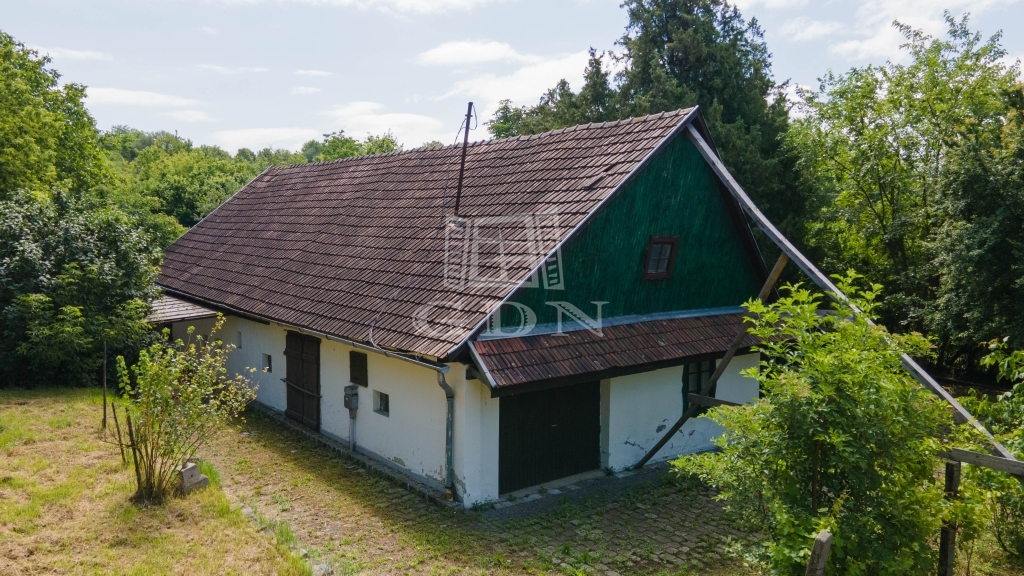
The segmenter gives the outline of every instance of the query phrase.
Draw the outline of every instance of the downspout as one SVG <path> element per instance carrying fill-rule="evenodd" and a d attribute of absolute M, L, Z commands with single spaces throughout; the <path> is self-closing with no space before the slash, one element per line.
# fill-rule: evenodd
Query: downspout
<path fill-rule="evenodd" d="M 445 465 L 445 490 L 447 499 L 452 500 L 454 496 L 453 485 L 453 435 L 454 413 L 454 400 L 455 394 L 453 388 L 446 382 L 445 375 L 445 371 L 438 370 L 437 375 L 438 383 L 445 392 L 447 403 L 446 426 Z"/>

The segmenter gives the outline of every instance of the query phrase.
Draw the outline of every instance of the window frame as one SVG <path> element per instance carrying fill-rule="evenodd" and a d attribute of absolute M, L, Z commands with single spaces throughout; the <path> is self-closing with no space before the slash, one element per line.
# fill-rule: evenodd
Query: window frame
<path fill-rule="evenodd" d="M 273 358 L 271 354 L 263 353 L 262 352 L 263 370 L 264 373 L 273 373 Z"/>
<path fill-rule="evenodd" d="M 350 383 L 365 387 L 368 387 L 368 354 L 353 350 L 349 351 Z"/>
<path fill-rule="evenodd" d="M 658 280 L 670 278 L 674 267 L 674 262 L 677 255 L 679 236 L 666 236 L 650 236 L 647 248 L 644 253 L 642 265 L 642 280 Z M 669 245 L 669 251 L 666 268 L 665 272 L 648 272 L 651 261 L 652 251 L 656 245 Z"/>
<path fill-rule="evenodd" d="M 377 390 L 373 390 L 373 412 L 388 417 L 390 416 L 390 394 Z"/>
<path fill-rule="evenodd" d="M 689 393 L 700 394 L 702 388 L 710 379 L 717 368 L 721 356 L 716 356 L 712 357 L 698 357 L 691 359 L 683 364 L 682 384 L 683 392 L 683 410 L 686 411 L 690 405 L 688 397 Z M 691 376 L 697 376 L 697 387 L 695 390 L 690 386 L 693 384 Z M 696 412 L 694 416 L 698 416 L 704 413 L 708 408 L 702 407 Z M 716 397 L 716 391 L 713 387 L 708 396 L 712 398 Z"/>

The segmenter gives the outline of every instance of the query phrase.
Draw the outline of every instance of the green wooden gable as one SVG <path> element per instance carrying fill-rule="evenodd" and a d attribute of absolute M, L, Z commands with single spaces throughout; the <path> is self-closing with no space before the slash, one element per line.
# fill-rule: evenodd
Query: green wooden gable
<path fill-rule="evenodd" d="M 536 314 L 538 324 L 556 323 L 558 309 L 545 303 L 556 301 L 569 302 L 591 317 L 596 317 L 596 306 L 590 302 L 607 302 L 602 309 L 603 318 L 740 305 L 756 295 L 762 283 L 763 266 L 750 243 L 744 241 L 749 232 L 738 228 L 714 174 L 692 142 L 680 135 L 670 143 L 575 235 L 561 249 L 564 289 L 556 290 L 539 287 L 521 287 L 509 301 L 529 306 Z M 671 277 L 659 280 L 642 280 L 650 236 L 679 236 Z M 504 306 L 502 325 L 514 327 L 521 321 L 515 307 Z"/>

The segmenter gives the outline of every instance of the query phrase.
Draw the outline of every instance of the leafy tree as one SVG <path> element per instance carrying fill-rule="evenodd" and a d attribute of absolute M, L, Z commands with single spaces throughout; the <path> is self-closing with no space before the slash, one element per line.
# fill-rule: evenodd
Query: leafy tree
<path fill-rule="evenodd" d="M 344 130 L 336 132 L 325 134 L 322 143 L 312 140 L 303 145 L 302 153 L 312 161 L 325 161 L 374 154 L 378 154 L 402 150 L 402 146 L 396 141 L 390 131 L 380 136 L 368 135 L 365 141 L 361 142 L 345 135 Z"/>
<path fill-rule="evenodd" d="M 139 227 L 137 222 L 116 208 L 91 199 L 83 199 L 64 192 L 21 192 L 0 203 L 0 350 L 0 381 L 35 385 L 59 382 L 84 383 L 94 381 L 102 361 L 104 341 L 112 354 L 131 355 L 147 342 L 150 332 L 144 319 L 155 292 L 153 281 L 159 256 L 147 235 Z"/>
<path fill-rule="evenodd" d="M 160 501 L 169 496 L 174 485 L 175 470 L 196 455 L 218 428 L 237 416 L 255 396 L 255 386 L 243 375 L 227 378 L 225 365 L 228 355 L 235 346 L 197 336 L 192 340 L 194 329 L 189 327 L 189 342 L 159 342 L 140 352 L 138 362 L 129 369 L 123 356 L 117 358 L 122 394 L 119 403 L 128 417 L 123 420 L 127 430 L 117 435 L 132 454 L 132 463 L 136 470 L 137 490 L 134 498 L 144 501 Z M 218 316 L 214 330 L 218 331 L 223 323 L 223 316 Z"/>
<path fill-rule="evenodd" d="M 855 289 L 855 274 L 840 279 L 840 288 L 853 296 L 851 303 L 835 303 L 831 314 L 820 314 L 821 296 L 796 286 L 785 287 L 783 297 L 771 305 L 754 300 L 744 305 L 751 314 L 750 331 L 761 338 L 762 364 L 745 375 L 758 379 L 763 397 L 751 406 L 713 408 L 707 416 L 726 430 L 716 441 L 722 452 L 683 457 L 672 463 L 677 471 L 696 474 L 720 489 L 720 496 L 742 517 L 771 536 L 768 551 L 773 573 L 803 574 L 815 533 L 825 527 L 834 534 L 828 574 L 910 575 L 930 573 L 936 555 L 930 546 L 943 520 L 952 513 L 943 501 L 943 487 L 935 473 L 942 430 L 949 420 L 949 412 L 901 368 L 900 352 L 925 356 L 929 345 L 919 334 L 895 335 L 854 313 L 851 304 L 872 315 L 880 288 Z"/>
<path fill-rule="evenodd" d="M 809 240 L 824 256 L 825 267 L 834 271 L 854 267 L 887 286 L 880 314 L 889 327 L 922 330 L 929 301 L 935 300 L 936 272 L 932 265 L 932 238 L 940 223 L 948 216 L 941 176 L 960 143 L 1000 130 L 1006 115 L 1006 95 L 1020 92 L 1017 69 L 1006 67 L 1000 60 L 1005 56 L 997 34 L 986 41 L 968 28 L 966 16 L 958 21 L 947 13 L 948 38 L 939 40 L 903 24 L 895 24 L 905 38 L 910 63 L 856 68 L 842 75 L 827 73 L 817 91 L 801 90 L 803 118 L 796 121 L 788 134 L 789 145 L 800 153 L 801 165 L 823 198 L 831 198 L 809 230 Z"/>
<path fill-rule="evenodd" d="M 402 145 L 397 142 L 392 133 L 389 131 L 380 136 L 368 135 L 362 146 L 362 150 L 364 155 L 382 154 L 392 152 L 398 152 L 402 151 Z"/>
<path fill-rule="evenodd" d="M 1024 105 L 1018 104 L 997 130 L 967 137 L 950 155 L 941 182 L 943 193 L 941 209 L 947 215 L 941 223 L 933 245 L 937 254 L 935 260 L 939 281 L 934 301 L 929 303 L 927 324 L 939 342 L 938 349 L 944 364 L 966 370 L 973 366 L 981 350 L 975 343 L 1005 335 L 1013 348 L 1024 349 L 1024 233 Z"/>
<path fill-rule="evenodd" d="M 94 144 L 96 133 L 94 122 L 84 106 L 85 88 L 72 82 L 59 87 L 60 74 L 48 67 L 50 59 L 26 47 L 0 30 L 0 201 L 9 198 L 19 189 L 43 190 L 56 185 L 75 193 L 84 193 L 104 176 L 102 157 Z"/>

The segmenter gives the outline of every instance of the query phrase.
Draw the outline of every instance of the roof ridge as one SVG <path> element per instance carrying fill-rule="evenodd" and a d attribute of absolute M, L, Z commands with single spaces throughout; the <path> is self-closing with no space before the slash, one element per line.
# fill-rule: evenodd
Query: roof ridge
<path fill-rule="evenodd" d="M 604 122 L 592 122 L 559 128 L 536 134 L 518 135 L 502 138 L 493 138 L 473 141 L 468 143 L 469 146 L 476 146 L 485 145 L 490 143 L 511 142 L 522 140 L 532 140 L 547 136 L 551 136 L 568 132 L 615 127 L 627 123 L 652 121 L 672 116 L 680 116 L 684 118 L 694 107 L 690 107 L 640 116 L 636 116 Z M 275 166 L 271 168 L 285 168 L 318 165 L 339 164 L 349 161 L 374 157 L 385 157 L 431 150 L 459 149 L 462 143 L 449 144 L 451 145 L 431 146 L 426 144 L 406 150 L 398 150 L 381 153 L 347 157 L 323 161 L 308 162 L 304 164 L 297 164 L 282 166 Z"/>

